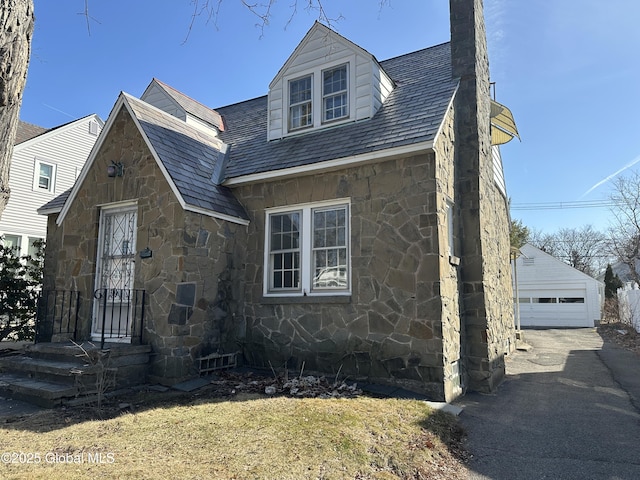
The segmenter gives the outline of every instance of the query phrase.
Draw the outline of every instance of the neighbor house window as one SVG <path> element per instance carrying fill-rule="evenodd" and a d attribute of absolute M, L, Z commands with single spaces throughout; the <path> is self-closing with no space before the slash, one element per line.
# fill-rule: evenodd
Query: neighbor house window
<path fill-rule="evenodd" d="M 55 165 L 53 164 L 44 162 L 40 160 L 36 159 L 35 163 L 34 182 L 33 188 L 36 190 L 50 192 L 54 192 L 55 176 Z"/>
<path fill-rule="evenodd" d="M 289 82 L 289 130 L 294 130 L 313 125 L 312 112 L 312 75 L 309 75 Z"/>
<path fill-rule="evenodd" d="M 33 257 L 35 257 L 38 252 L 39 248 L 37 245 L 33 245 L 37 242 L 43 242 L 44 240 L 43 238 L 35 237 L 28 237 L 28 241 L 27 254 Z"/>
<path fill-rule="evenodd" d="M 323 71 L 323 83 L 322 87 L 323 109 L 323 121 L 330 121 L 343 118 L 348 116 L 348 85 L 347 64 L 328 70 Z"/>
<path fill-rule="evenodd" d="M 349 233 L 349 204 L 345 202 L 337 203 L 310 204 L 296 207 L 286 211 L 280 209 L 267 212 L 267 221 L 265 267 L 265 294 L 279 294 L 304 295 L 328 293 L 348 293 L 350 288 Z"/>
<path fill-rule="evenodd" d="M 19 235 L 4 234 L 2 237 L 2 243 L 4 247 L 12 249 L 19 253 L 21 248 L 21 240 L 23 238 Z"/>

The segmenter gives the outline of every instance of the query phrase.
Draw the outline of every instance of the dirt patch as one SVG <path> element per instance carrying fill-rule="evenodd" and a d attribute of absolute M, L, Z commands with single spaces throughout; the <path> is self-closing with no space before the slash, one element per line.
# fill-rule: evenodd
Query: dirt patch
<path fill-rule="evenodd" d="M 630 325 L 619 322 L 613 322 L 609 323 L 601 323 L 597 329 L 598 332 L 605 342 L 610 342 L 635 353 L 636 355 L 640 356 L 640 334 Z"/>

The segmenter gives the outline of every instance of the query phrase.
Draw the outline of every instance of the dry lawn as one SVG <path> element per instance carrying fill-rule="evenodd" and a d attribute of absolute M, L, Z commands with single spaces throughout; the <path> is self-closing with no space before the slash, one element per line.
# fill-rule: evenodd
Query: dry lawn
<path fill-rule="evenodd" d="M 185 397 L 141 404 L 131 412 L 123 413 L 106 420 L 91 419 L 96 413 L 87 409 L 51 410 L 4 424 L 0 430 L 0 452 L 17 452 L 9 458 L 5 453 L 0 464 L 0 478 L 5 479 L 168 479 L 450 479 L 467 478 L 459 445 L 462 435 L 455 418 L 432 410 L 421 401 L 361 397 L 353 399 L 299 399 L 248 394 L 226 398 L 210 398 Z"/>

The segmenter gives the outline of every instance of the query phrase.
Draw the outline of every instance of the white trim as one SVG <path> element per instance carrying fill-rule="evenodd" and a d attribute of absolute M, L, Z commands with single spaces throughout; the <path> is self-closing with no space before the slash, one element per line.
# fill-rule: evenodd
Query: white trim
<path fill-rule="evenodd" d="M 135 206 L 137 207 L 138 203 L 138 199 L 132 199 L 116 202 L 111 202 L 100 204 L 94 205 L 98 208 L 102 210 L 113 211 L 117 209 L 121 209 L 124 210 L 129 208 Z"/>
<path fill-rule="evenodd" d="M 91 114 L 66 124 L 51 128 L 46 130 L 42 133 L 30 139 L 15 145 L 13 151 L 16 152 L 28 147 L 29 146 L 51 136 L 56 135 L 67 130 L 74 128 L 79 124 L 89 119 L 97 122 L 101 127 L 105 124 L 97 114 Z"/>
<path fill-rule="evenodd" d="M 453 94 L 452 94 L 448 105 L 443 116 L 437 131 L 434 137 L 433 144 L 436 144 L 444 128 L 446 118 L 450 111 L 454 110 L 454 103 L 456 95 L 458 91 L 459 83 L 455 88 Z"/>
<path fill-rule="evenodd" d="M 38 209 L 37 212 L 39 215 L 46 216 L 53 214 L 59 213 L 62 209 L 63 207 L 58 206 L 60 207 L 56 207 L 45 209 L 41 209 L 43 208 Z"/>
<path fill-rule="evenodd" d="M 124 93 L 122 91 L 110 113 L 108 118 L 89 155 L 81 171 L 80 175 L 76 181 L 69 195 L 60 211 L 60 214 L 55 223 L 60 227 L 69 210 L 79 190 L 96 158 L 97 154 L 101 147 L 115 120 L 116 114 L 121 108 L 124 101 Z"/>
<path fill-rule="evenodd" d="M 35 192 L 44 192 L 54 194 L 55 192 L 57 165 L 55 162 L 35 156 L 34 159 L 33 180 L 32 185 L 32 190 Z M 44 188 L 40 187 L 40 167 L 43 165 L 51 167 L 51 174 L 49 180 L 49 184 L 48 188 Z"/>
<path fill-rule="evenodd" d="M 350 296 L 352 292 L 351 236 L 351 198 L 338 199 L 269 208 L 265 208 L 264 250 L 263 261 L 263 297 L 295 297 Z M 346 210 L 346 224 L 347 230 L 345 239 L 347 251 L 347 287 L 343 289 L 337 289 L 327 288 L 314 290 L 312 286 L 313 258 L 312 237 L 312 218 L 314 210 L 328 208 L 331 207 L 339 208 L 343 206 Z M 270 216 L 287 212 L 300 212 L 300 232 L 300 288 L 295 290 L 285 290 L 275 291 L 270 289 L 270 263 L 271 259 L 270 246 L 271 231 L 270 226 Z"/>
<path fill-rule="evenodd" d="M 373 55 L 360 46 L 326 26 L 316 21 L 303 38 L 279 70 L 276 75 L 269 84 L 269 91 L 275 86 L 278 80 L 284 78 L 284 74 L 291 66 L 294 61 L 309 42 L 316 30 L 322 30 L 321 34 L 327 39 L 325 44 L 334 43 L 342 43 L 356 55 L 359 54 L 373 60 L 379 64 Z"/>
<path fill-rule="evenodd" d="M 249 225 L 250 221 L 241 218 L 235 217 L 228 215 L 219 213 L 206 209 L 185 204 L 184 210 L 208 216 L 214 218 L 227 221 L 241 225 L 245 226 Z"/>
<path fill-rule="evenodd" d="M 354 71 L 353 76 L 355 78 L 355 56 L 353 56 L 353 61 L 348 61 L 342 64 L 331 66 L 327 66 L 320 70 L 320 90 L 319 94 L 320 98 L 320 126 L 331 125 L 351 119 L 354 107 L 353 102 L 353 90 L 355 87 L 355 80 L 352 76 L 352 70 Z M 339 96 L 334 93 L 326 95 L 324 92 L 325 81 L 324 76 L 325 72 L 338 69 L 344 67 L 345 67 L 346 75 L 347 115 L 331 119 L 326 119 L 325 99 L 329 97 L 334 97 Z"/>
<path fill-rule="evenodd" d="M 350 53 L 327 63 L 309 68 L 291 75 L 286 75 L 282 77 L 283 101 L 283 123 L 282 138 L 293 136 L 335 126 L 340 124 L 353 122 L 356 108 L 356 97 L 355 93 L 356 85 L 356 65 L 357 59 L 356 54 Z M 347 72 L 347 98 L 348 112 L 347 116 L 325 121 L 324 116 L 323 87 L 324 72 L 341 66 L 346 66 Z M 311 76 L 311 124 L 290 130 L 290 82 L 302 79 Z"/>
<path fill-rule="evenodd" d="M 229 186 L 237 186 L 264 181 L 288 178 L 289 177 L 320 173 L 357 165 L 376 162 L 381 160 L 388 159 L 427 150 L 433 150 L 434 141 L 427 141 L 404 146 L 391 148 L 373 152 L 321 162 L 283 169 L 269 171 L 235 177 L 224 181 L 222 185 Z"/>
<path fill-rule="evenodd" d="M 164 177 L 178 201 L 183 210 L 201 214 L 220 219 L 225 220 L 242 225 L 248 225 L 249 221 L 235 217 L 223 214 L 207 209 L 187 204 L 178 189 L 170 175 L 151 143 L 141 126 L 137 117 L 131 108 L 128 102 L 125 103 L 126 108 L 143 138 L 157 165 L 162 172 Z M 129 95 L 123 92 L 124 97 Z M 167 115 L 164 111 L 157 109 Z"/>

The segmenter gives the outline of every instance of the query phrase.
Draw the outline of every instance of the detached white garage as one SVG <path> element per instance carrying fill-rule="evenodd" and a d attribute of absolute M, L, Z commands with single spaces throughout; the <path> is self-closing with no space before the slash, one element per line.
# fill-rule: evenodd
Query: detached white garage
<path fill-rule="evenodd" d="M 519 249 L 521 253 L 515 262 L 513 279 L 514 283 L 514 296 L 517 296 L 518 303 L 514 303 L 516 310 L 516 320 L 519 312 L 521 326 L 554 327 L 593 327 L 601 317 L 601 307 L 604 296 L 604 284 L 557 259 L 528 243 Z"/>

